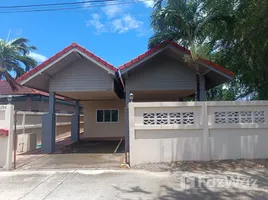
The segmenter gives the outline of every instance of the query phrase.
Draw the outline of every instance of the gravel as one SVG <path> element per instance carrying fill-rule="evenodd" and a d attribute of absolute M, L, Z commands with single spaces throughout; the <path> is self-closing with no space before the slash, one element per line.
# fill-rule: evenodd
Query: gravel
<path fill-rule="evenodd" d="M 133 169 L 141 169 L 150 171 L 155 172 L 163 172 L 170 171 L 168 172 L 183 171 L 195 172 L 206 171 L 237 171 L 249 169 L 268 169 L 268 159 L 258 159 L 250 160 L 241 159 L 237 160 L 233 160 L 213 161 L 185 161 L 166 163 L 152 163 L 136 165 L 131 167 Z"/>

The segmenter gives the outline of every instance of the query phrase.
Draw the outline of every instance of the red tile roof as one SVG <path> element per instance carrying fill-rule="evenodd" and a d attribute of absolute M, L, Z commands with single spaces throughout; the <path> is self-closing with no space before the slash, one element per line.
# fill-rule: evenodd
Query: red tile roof
<path fill-rule="evenodd" d="M 19 85 L 18 86 L 16 91 L 12 91 L 12 89 L 8 83 L 8 82 L 2 80 L 1 82 L 0 80 L 0 95 L 20 95 L 35 94 L 39 94 L 37 90 L 34 90 L 34 89 Z"/>
<path fill-rule="evenodd" d="M 181 46 L 176 43 L 171 41 L 172 42 L 164 42 L 151 49 L 135 58 L 119 67 L 120 70 L 122 70 L 127 68 L 147 57 L 153 54 L 154 53 L 167 45 L 170 45 L 180 50 L 181 51 L 185 52 L 185 53 L 190 55 L 190 51 L 187 49 Z M 221 66 L 214 63 L 209 60 L 205 59 L 201 59 L 203 63 L 204 63 L 226 74 L 232 77 L 235 75 L 233 72 Z"/>
<path fill-rule="evenodd" d="M 0 95 L 37 95 L 48 96 L 50 95 L 46 92 L 45 92 L 38 90 L 34 89 L 24 86 L 19 85 L 16 91 L 13 91 L 8 82 L 4 81 L 5 80 L 0 80 Z M 56 95 L 56 98 L 64 100 L 68 100 L 66 98 Z"/>
<path fill-rule="evenodd" d="M 108 68 L 116 72 L 119 70 L 113 66 L 99 57 L 90 52 L 86 49 L 76 43 L 72 43 L 72 44 L 62 50 L 44 62 L 31 70 L 23 75 L 16 80 L 19 82 L 20 82 L 26 79 L 32 75 L 39 71 L 51 63 L 65 54 L 69 52 L 74 49 L 78 49 L 81 52 L 92 58 L 96 61 Z"/>

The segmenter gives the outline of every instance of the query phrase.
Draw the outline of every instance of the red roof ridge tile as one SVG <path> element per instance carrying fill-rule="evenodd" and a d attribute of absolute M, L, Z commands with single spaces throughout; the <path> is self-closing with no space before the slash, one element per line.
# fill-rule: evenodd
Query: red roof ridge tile
<path fill-rule="evenodd" d="M 168 45 L 170 45 L 180 50 L 186 52 L 184 53 L 190 54 L 190 50 L 187 49 L 181 46 L 175 42 L 173 41 L 166 41 L 157 45 L 153 48 L 147 51 L 133 59 L 118 67 L 119 70 L 122 70 L 127 68 L 133 64 L 134 64 L 149 56 L 162 48 Z M 234 77 L 235 74 L 231 71 L 209 60 L 201 58 L 200 60 L 206 64 L 207 64 L 220 71 L 232 77 Z"/>

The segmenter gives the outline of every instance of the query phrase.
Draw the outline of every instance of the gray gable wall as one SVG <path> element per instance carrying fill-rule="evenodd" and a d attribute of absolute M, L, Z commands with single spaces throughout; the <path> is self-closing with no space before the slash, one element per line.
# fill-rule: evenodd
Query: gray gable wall
<path fill-rule="evenodd" d="M 94 63 L 86 59 L 76 61 L 72 64 L 71 64 L 61 71 L 55 74 L 50 81 L 49 86 L 50 91 L 61 92 L 71 92 L 94 91 L 114 91 L 114 81 L 107 71 L 98 66 Z"/>
<path fill-rule="evenodd" d="M 159 56 L 152 58 L 152 60 L 135 68 L 131 71 L 128 72 L 128 76 L 126 79 L 127 89 L 130 90 L 194 90 L 196 87 L 196 82 L 195 71 L 187 66 L 183 63 L 176 60 L 166 55 L 159 55 Z"/>

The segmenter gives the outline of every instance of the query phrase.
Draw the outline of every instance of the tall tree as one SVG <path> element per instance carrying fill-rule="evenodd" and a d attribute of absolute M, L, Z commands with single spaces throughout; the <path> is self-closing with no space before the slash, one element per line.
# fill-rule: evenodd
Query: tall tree
<path fill-rule="evenodd" d="M 241 98 L 260 99 L 268 99 L 268 22 L 268 1 L 258 0 L 223 0 L 219 1 L 211 0 L 205 0 L 208 12 L 227 12 L 233 16 L 233 26 L 229 26 L 228 29 L 220 30 L 214 27 L 213 27 L 205 33 L 210 35 L 211 39 L 217 41 L 218 45 L 217 52 L 213 57 L 213 60 L 220 64 L 229 68 L 236 73 L 237 77 L 236 84 L 234 84 L 235 90 L 239 93 L 235 95 L 237 99 Z M 243 91 L 239 89 L 243 87 Z"/>
<path fill-rule="evenodd" d="M 17 89 L 18 84 L 15 80 L 10 74 L 10 72 L 15 72 L 16 76 L 16 78 L 20 76 L 24 73 L 28 71 L 37 65 L 37 63 L 33 58 L 29 57 L 29 53 L 34 50 L 36 50 L 36 47 L 28 45 L 29 41 L 28 39 L 22 38 L 17 38 L 10 41 L 5 41 L 7 40 L 0 39 L 0 80 L 5 79 L 10 85 L 13 90 Z"/>
<path fill-rule="evenodd" d="M 202 57 L 207 57 L 207 55 L 211 50 L 213 46 L 209 40 L 205 30 L 208 29 L 211 24 L 218 25 L 227 21 L 230 18 L 218 13 L 214 14 L 205 12 L 204 5 L 205 7 L 204 1 L 200 0 L 156 0 L 153 12 L 151 18 L 151 26 L 155 32 L 149 40 L 149 49 L 160 43 L 167 41 L 172 41 L 176 42 L 182 46 L 190 49 L 190 56 L 186 56 L 185 59 L 196 71 L 196 100 L 200 100 L 199 88 L 200 82 L 199 66 L 197 61 Z"/>

